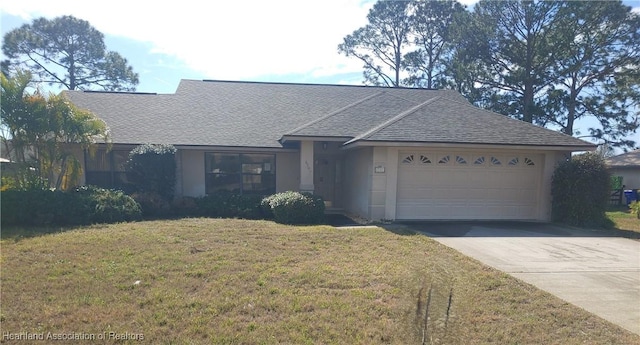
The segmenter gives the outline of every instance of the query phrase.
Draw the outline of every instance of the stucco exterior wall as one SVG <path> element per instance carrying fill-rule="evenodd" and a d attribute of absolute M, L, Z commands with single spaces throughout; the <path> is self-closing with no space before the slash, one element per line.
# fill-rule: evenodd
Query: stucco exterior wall
<path fill-rule="evenodd" d="M 375 220 L 380 220 L 385 218 L 387 186 L 388 182 L 392 184 L 396 182 L 387 178 L 387 153 L 388 147 L 373 147 L 373 166 L 369 168 L 369 172 L 371 175 L 371 188 L 370 211 L 370 219 Z"/>
<path fill-rule="evenodd" d="M 276 153 L 276 192 L 282 192 L 290 190 L 297 191 L 300 185 L 300 154 L 297 152 Z"/>
<path fill-rule="evenodd" d="M 640 167 L 634 167 L 630 168 L 616 168 L 610 169 L 611 176 L 622 176 L 623 180 L 622 184 L 623 184 L 625 189 L 640 189 Z"/>
<path fill-rule="evenodd" d="M 552 204 L 551 187 L 553 174 L 558 164 L 570 157 L 571 153 L 569 152 L 564 152 L 552 151 L 550 152 L 545 152 L 544 157 L 544 165 L 542 173 L 539 194 L 540 192 L 539 204 L 540 206 L 538 220 L 544 222 L 551 221 L 551 209 Z"/>
<path fill-rule="evenodd" d="M 345 164 L 344 203 L 345 209 L 349 212 L 368 219 L 373 219 L 370 210 L 372 178 L 373 148 L 363 148 L 350 151 L 346 154 Z"/>

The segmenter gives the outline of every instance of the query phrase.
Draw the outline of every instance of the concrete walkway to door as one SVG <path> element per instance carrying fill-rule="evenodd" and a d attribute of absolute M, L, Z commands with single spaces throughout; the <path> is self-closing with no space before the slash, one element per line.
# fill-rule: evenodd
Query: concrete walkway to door
<path fill-rule="evenodd" d="M 411 223 L 410 227 L 431 237 L 435 240 L 478 260 L 485 264 L 505 272 L 635 333 L 640 335 L 640 241 L 616 237 L 609 237 L 599 233 L 571 229 L 549 224 L 508 222 L 484 223 L 433 223 Z"/>

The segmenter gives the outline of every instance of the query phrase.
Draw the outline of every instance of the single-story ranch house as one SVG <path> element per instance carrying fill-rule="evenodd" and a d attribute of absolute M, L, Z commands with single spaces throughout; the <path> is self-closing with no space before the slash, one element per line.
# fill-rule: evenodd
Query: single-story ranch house
<path fill-rule="evenodd" d="M 640 149 L 625 153 L 606 159 L 606 164 L 612 176 L 616 177 L 618 176 L 622 178 L 622 184 L 625 185 L 625 189 L 640 189 Z"/>
<path fill-rule="evenodd" d="M 550 188 L 552 174 L 557 163 L 576 151 L 595 150 L 595 145 L 566 135 L 475 107 L 455 91 L 361 86 L 182 80 L 174 94 L 119 93 L 113 92 L 65 91 L 71 101 L 79 107 L 90 110 L 106 122 L 112 135 L 113 150 L 100 149 L 96 155 L 84 154 L 85 183 L 117 187 L 124 177 L 122 166 L 130 149 L 142 143 L 171 144 L 177 148 L 177 176 L 176 195 L 181 196 L 201 196 L 221 190 L 266 194 L 289 190 L 314 192 L 324 198 L 329 209 L 343 211 L 373 220 L 520 220 L 549 221 L 551 203 Z"/>

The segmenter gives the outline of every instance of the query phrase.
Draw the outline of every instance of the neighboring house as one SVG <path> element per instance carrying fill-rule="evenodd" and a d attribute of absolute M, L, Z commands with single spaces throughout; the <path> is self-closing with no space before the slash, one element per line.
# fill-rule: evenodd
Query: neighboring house
<path fill-rule="evenodd" d="M 622 184 L 626 187 L 623 189 L 640 189 L 640 149 L 632 151 L 606 159 L 606 164 L 613 177 L 618 176 L 622 177 Z"/>
<path fill-rule="evenodd" d="M 314 192 L 324 197 L 329 208 L 376 220 L 456 219 L 461 220 L 483 219 L 548 221 L 550 217 L 550 193 L 551 177 L 556 164 L 575 151 L 595 150 L 595 145 L 563 134 L 477 108 L 455 91 L 357 86 L 182 80 L 175 94 L 158 94 L 66 91 L 70 100 L 78 106 L 92 111 L 109 125 L 114 145 L 111 153 L 101 149 L 93 156 L 85 154 L 86 183 L 117 186 L 125 177 L 122 165 L 129 150 L 141 143 L 172 143 L 177 149 L 177 196 L 200 196 L 220 190 L 265 194 L 289 190 Z"/>

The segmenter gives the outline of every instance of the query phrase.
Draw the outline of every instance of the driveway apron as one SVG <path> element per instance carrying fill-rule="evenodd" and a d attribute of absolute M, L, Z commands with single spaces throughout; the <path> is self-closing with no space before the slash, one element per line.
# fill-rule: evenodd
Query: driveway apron
<path fill-rule="evenodd" d="M 616 237 L 607 237 L 593 232 L 579 231 L 549 224 L 511 223 L 465 224 L 424 223 L 411 225 L 413 228 L 430 236 L 435 240 L 485 264 L 507 273 L 637 334 L 640 334 L 640 241 Z"/>

